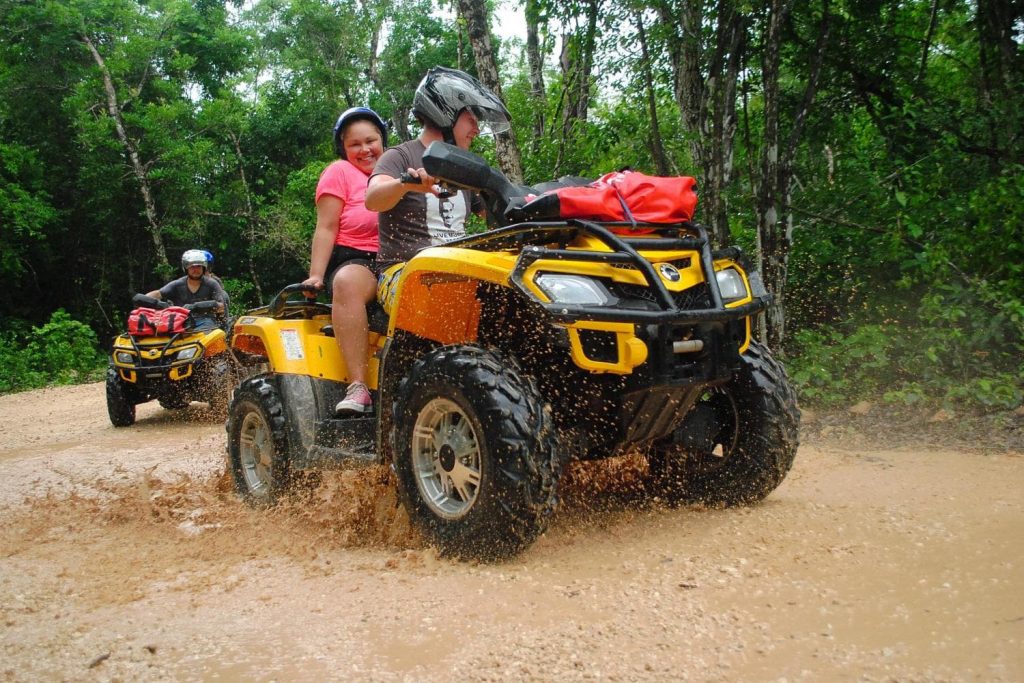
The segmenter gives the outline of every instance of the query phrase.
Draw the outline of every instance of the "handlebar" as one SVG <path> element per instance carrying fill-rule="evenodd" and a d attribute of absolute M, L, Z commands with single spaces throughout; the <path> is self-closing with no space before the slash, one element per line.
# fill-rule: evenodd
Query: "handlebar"
<path fill-rule="evenodd" d="M 438 183 L 439 189 L 437 196 L 442 199 L 453 196 L 455 193 L 446 181 L 442 180 Z M 403 172 L 399 177 L 400 184 L 408 184 L 419 185 L 421 180 L 418 176 L 408 172 Z"/>
<path fill-rule="evenodd" d="M 294 283 L 286 286 L 276 295 L 267 308 L 267 314 L 271 317 L 275 317 L 280 314 L 291 295 L 300 292 L 304 292 L 315 293 L 319 291 L 316 287 L 302 283 Z M 312 305 L 317 305 L 315 300 L 311 299 L 306 302 Z"/>
<path fill-rule="evenodd" d="M 171 301 L 162 300 L 140 293 L 136 293 L 132 299 L 132 303 L 137 306 L 157 309 L 160 310 L 168 308 L 175 304 Z M 199 313 L 205 313 L 216 309 L 222 303 L 214 300 L 208 300 L 190 304 L 186 304 L 181 307 Z"/>
<path fill-rule="evenodd" d="M 159 309 L 163 309 L 167 308 L 172 304 L 141 293 L 138 293 L 133 296 L 132 301 L 134 305 L 150 308 Z"/>

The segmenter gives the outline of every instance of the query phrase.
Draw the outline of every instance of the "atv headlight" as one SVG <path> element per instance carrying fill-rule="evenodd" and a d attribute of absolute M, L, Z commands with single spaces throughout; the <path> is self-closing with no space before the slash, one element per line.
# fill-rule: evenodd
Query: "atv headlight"
<path fill-rule="evenodd" d="M 738 271 L 732 268 L 728 268 L 716 272 L 716 277 L 723 301 L 727 303 L 745 298 L 747 297 L 747 290 L 742 277 Z"/>
<path fill-rule="evenodd" d="M 536 285 L 554 302 L 567 304 L 607 306 L 616 303 L 616 298 L 599 282 L 593 279 L 578 275 L 546 273 L 535 278 Z"/>
<path fill-rule="evenodd" d="M 200 350 L 198 346 L 190 346 L 177 353 L 176 359 L 182 361 L 191 359 L 197 356 Z"/>
<path fill-rule="evenodd" d="M 127 365 L 134 363 L 134 354 L 124 351 L 116 351 L 115 354 L 115 360 L 119 363 Z"/>

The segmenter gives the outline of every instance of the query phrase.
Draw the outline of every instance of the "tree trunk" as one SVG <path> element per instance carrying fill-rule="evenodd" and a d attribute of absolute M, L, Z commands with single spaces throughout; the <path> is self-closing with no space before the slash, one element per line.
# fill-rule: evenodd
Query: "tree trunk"
<path fill-rule="evenodd" d="M 562 75 L 561 122 L 562 135 L 555 167 L 555 176 L 561 172 L 566 150 L 573 147 L 578 124 L 587 120 L 590 100 L 591 76 L 594 58 L 600 0 L 586 0 L 585 5 L 585 27 L 581 33 L 563 33 L 560 60 Z"/>
<path fill-rule="evenodd" d="M 641 72 L 645 82 L 645 90 L 649 113 L 651 128 L 650 143 L 651 153 L 655 163 L 657 175 L 666 176 L 670 174 L 669 165 L 665 154 L 658 121 L 656 102 L 647 41 L 642 16 L 639 11 L 633 11 L 633 18 L 637 28 L 641 49 Z"/>
<path fill-rule="evenodd" d="M 252 194 L 245 171 L 245 162 L 238 135 L 229 130 L 227 133 L 232 141 L 238 162 L 240 181 L 244 190 L 245 204 L 245 217 L 247 221 L 248 229 L 249 244 L 254 245 L 258 243 L 258 232 L 256 228 L 260 220 L 254 209 L 252 201 Z M 247 253 L 248 269 L 259 300 L 263 301 L 263 293 L 258 272 L 252 254 L 252 249 L 248 248 Z"/>
<path fill-rule="evenodd" d="M 766 287 L 773 296 L 773 301 L 760 323 L 761 338 L 773 349 L 781 349 L 785 338 L 785 289 L 794 223 L 791 208 L 792 182 L 796 151 L 811 107 L 815 97 L 830 33 L 830 0 L 822 0 L 822 15 L 813 60 L 803 96 L 792 118 L 792 127 L 785 146 L 781 148 L 779 69 L 783 27 L 790 9 L 789 0 L 770 0 L 769 14 L 763 48 L 762 78 L 764 103 L 764 130 L 759 179 L 757 185 L 758 240 L 760 267 Z"/>
<path fill-rule="evenodd" d="M 539 38 L 540 13 L 539 0 L 526 0 L 525 12 L 527 29 L 526 49 L 528 65 L 530 88 L 530 95 L 533 105 L 533 138 L 530 144 L 530 151 L 535 154 L 539 152 L 541 141 L 545 134 L 545 119 L 546 95 L 543 74 L 543 61 Z"/>
<path fill-rule="evenodd" d="M 487 21 L 487 9 L 484 0 L 458 0 L 458 11 L 466 23 L 469 40 L 471 44 L 477 69 L 480 80 L 501 99 L 502 93 L 496 60 L 491 45 L 491 39 Z M 512 183 L 523 183 L 522 162 L 518 146 L 515 139 L 514 131 L 511 128 L 508 132 L 495 135 L 498 161 L 503 172 Z"/>
<path fill-rule="evenodd" d="M 667 1 L 658 2 L 656 6 L 664 25 L 681 27 L 679 31 L 668 34 L 668 48 L 673 77 L 675 98 L 687 136 L 692 160 L 695 165 L 702 202 L 703 217 L 718 245 L 725 246 L 730 243 L 728 212 L 724 192 L 731 180 L 733 161 L 733 141 L 736 128 L 736 88 L 746 41 L 746 21 L 729 0 L 721 0 L 710 13 L 716 20 L 713 43 L 705 46 L 701 37 L 704 32 L 703 9 L 700 3 L 684 2 L 678 14 Z"/>
<path fill-rule="evenodd" d="M 132 171 L 138 183 L 143 201 L 148 230 L 153 240 L 157 261 L 157 270 L 166 275 L 174 271 L 167 258 L 166 250 L 162 237 L 162 230 L 157 217 L 157 213 L 148 178 L 136 145 L 126 132 L 116 91 L 109 71 L 104 60 L 87 34 L 83 31 L 79 36 L 89 50 L 101 73 L 107 101 L 107 110 L 114 123 L 117 136 L 129 160 Z"/>

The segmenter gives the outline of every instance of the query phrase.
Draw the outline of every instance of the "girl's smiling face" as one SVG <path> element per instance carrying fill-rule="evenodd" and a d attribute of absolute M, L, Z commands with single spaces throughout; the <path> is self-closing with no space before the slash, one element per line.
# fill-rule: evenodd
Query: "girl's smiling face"
<path fill-rule="evenodd" d="M 342 136 L 342 144 L 346 159 L 367 175 L 371 173 L 377 161 L 383 152 L 383 142 L 381 134 L 378 128 L 370 122 L 365 120 L 358 120 L 346 126 Z"/>

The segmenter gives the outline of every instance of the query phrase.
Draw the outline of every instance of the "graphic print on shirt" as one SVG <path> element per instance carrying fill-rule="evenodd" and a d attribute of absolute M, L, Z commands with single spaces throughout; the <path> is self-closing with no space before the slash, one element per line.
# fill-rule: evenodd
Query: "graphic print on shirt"
<path fill-rule="evenodd" d="M 426 194 L 426 218 L 427 228 L 433 246 L 441 245 L 465 235 L 465 220 L 467 216 L 467 209 L 464 197 L 460 191 L 449 197 L 441 198 L 431 194 Z"/>

